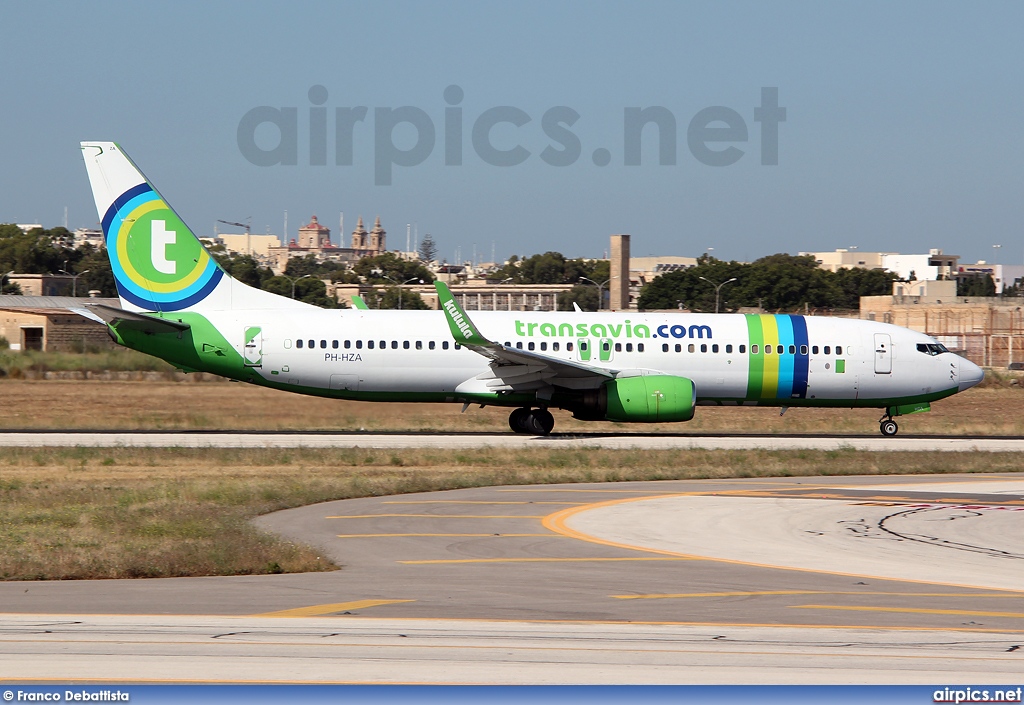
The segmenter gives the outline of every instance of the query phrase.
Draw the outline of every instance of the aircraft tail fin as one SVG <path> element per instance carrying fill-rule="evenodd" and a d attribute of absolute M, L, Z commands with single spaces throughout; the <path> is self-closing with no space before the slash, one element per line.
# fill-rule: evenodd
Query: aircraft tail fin
<path fill-rule="evenodd" d="M 206 250 L 202 243 L 156 190 L 141 171 L 115 142 L 82 142 L 81 146 L 97 209 L 102 224 L 107 251 L 122 306 L 126 310 L 159 312 L 204 309 L 271 308 L 308 307 L 303 304 L 256 289 L 230 278 Z"/>

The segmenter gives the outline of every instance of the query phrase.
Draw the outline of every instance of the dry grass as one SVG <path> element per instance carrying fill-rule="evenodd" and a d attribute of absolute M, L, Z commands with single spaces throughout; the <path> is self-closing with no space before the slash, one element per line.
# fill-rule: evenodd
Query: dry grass
<path fill-rule="evenodd" d="M 507 450 L 484 448 L 469 452 L 300 449 L 151 449 L 127 448 L 0 449 L 0 579 L 72 579 L 247 574 L 335 569 L 310 547 L 298 546 L 261 533 L 247 520 L 265 512 L 328 500 L 478 486 L 543 483 L 745 477 L 983 472 L 1017 472 L 1023 463 L 1019 454 L 946 453 L 870 453 L 851 451 L 689 451 L 682 460 L 678 451 L 546 450 Z"/>
<path fill-rule="evenodd" d="M 462 415 L 459 404 L 379 404 L 314 398 L 234 383 L 73 381 L 0 379 L 0 404 L 6 429 L 201 429 L 260 430 L 482 431 L 507 432 L 507 408 L 472 408 Z M 574 421 L 566 412 L 556 412 L 556 432 L 770 433 L 877 433 L 878 409 L 790 409 L 782 418 L 775 408 L 699 407 L 694 420 L 685 424 L 640 425 Z M 900 418 L 901 429 L 908 433 L 967 435 L 1024 435 L 1024 388 L 994 378 L 985 385 L 935 403 L 931 412 Z"/>
<path fill-rule="evenodd" d="M 0 449 L 0 579 L 79 578 L 244 574 L 334 569 L 313 550 L 261 534 L 247 520 L 262 513 L 331 499 L 500 484 L 769 476 L 1017 471 L 1024 467 L 1024 458 L 1017 454 L 706 451 L 650 451 L 570 450 L 378 451 L 356 450 L 66 449 L 11 449 Z M 203 384 L 164 382 L 37 381 L 0 379 L 0 406 L 7 429 L 206 429 L 452 431 L 508 432 L 506 409 L 488 408 L 459 413 L 459 405 L 371 404 L 306 397 L 226 382 Z M 705 433 L 876 433 L 877 410 L 792 409 L 781 419 L 774 409 L 702 407 L 689 424 L 649 426 L 577 422 L 558 412 L 557 431 Z M 935 404 L 933 412 L 900 419 L 905 433 L 1024 435 L 1024 391 L 1009 378 L 992 377 L 985 385 Z"/>

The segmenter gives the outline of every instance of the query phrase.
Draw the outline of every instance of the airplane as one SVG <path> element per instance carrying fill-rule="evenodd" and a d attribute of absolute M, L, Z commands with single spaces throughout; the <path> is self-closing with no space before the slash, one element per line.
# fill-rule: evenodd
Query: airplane
<path fill-rule="evenodd" d="M 449 402 L 510 407 L 509 426 L 515 432 L 547 436 L 555 427 L 551 409 L 567 410 L 575 419 L 647 423 L 689 421 L 698 405 L 797 407 L 881 408 L 880 432 L 887 437 L 899 432 L 894 417 L 930 410 L 930 404 L 980 383 L 984 371 L 927 335 L 885 323 L 787 314 L 688 314 L 657 312 L 597 312 L 473 311 L 472 319 L 443 282 L 435 282 L 440 304 L 438 311 L 367 310 L 361 299 L 354 309 L 328 310 L 250 287 L 228 275 L 116 142 L 85 142 L 81 145 L 122 309 L 95 304 L 80 312 L 105 323 L 116 343 L 160 358 L 185 371 L 203 371 L 270 388 L 330 398 L 387 402 Z"/>

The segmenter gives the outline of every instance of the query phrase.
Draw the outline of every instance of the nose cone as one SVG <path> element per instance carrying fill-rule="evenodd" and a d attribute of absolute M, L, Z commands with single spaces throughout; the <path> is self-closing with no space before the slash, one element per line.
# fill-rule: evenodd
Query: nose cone
<path fill-rule="evenodd" d="M 963 391 L 980 383 L 984 377 L 984 372 L 980 367 L 966 359 L 960 359 L 958 363 L 958 376 L 959 382 L 958 387 L 958 391 Z"/>

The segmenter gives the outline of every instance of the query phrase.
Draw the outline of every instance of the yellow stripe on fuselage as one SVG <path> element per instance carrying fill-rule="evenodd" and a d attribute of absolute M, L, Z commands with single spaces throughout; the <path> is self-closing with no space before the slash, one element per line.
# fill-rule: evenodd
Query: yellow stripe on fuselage
<path fill-rule="evenodd" d="M 761 398 L 776 398 L 779 378 L 780 359 L 776 351 L 776 347 L 779 343 L 779 334 L 777 322 L 774 315 L 762 314 L 761 319 L 763 334 L 764 348 L 761 352 L 764 358 L 763 379 L 761 394 Z M 767 355 L 765 351 L 771 346 L 771 353 Z"/>

